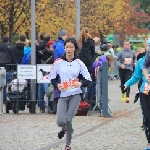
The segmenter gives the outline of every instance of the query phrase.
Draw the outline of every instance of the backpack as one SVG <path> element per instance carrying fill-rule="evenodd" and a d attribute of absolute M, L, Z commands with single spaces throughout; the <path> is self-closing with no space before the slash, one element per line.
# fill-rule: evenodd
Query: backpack
<path fill-rule="evenodd" d="M 44 49 L 38 52 L 38 56 L 42 59 L 41 60 L 45 61 L 45 64 L 53 64 L 54 62 L 54 53 L 55 52 L 51 51 L 45 47 Z"/>
<path fill-rule="evenodd" d="M 79 116 L 86 116 L 88 112 L 89 108 L 89 105 L 87 101 L 83 100 L 82 99 L 77 110 L 77 113 L 74 115 Z"/>
<path fill-rule="evenodd" d="M 21 65 L 22 64 L 29 64 L 30 57 L 31 53 L 31 51 L 27 53 L 26 53 L 22 59 Z"/>
<path fill-rule="evenodd" d="M 50 57 L 46 60 L 45 64 L 53 64 L 54 62 L 54 52 L 53 52 Z"/>

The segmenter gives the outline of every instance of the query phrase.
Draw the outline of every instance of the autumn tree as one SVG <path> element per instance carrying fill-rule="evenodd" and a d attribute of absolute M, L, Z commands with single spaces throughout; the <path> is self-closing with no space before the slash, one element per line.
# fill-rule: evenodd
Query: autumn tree
<path fill-rule="evenodd" d="M 3 1 L 5 0 L 0 0 L 0 15 L 1 33 L 2 35 L 8 33 L 9 33 L 9 35 L 11 43 L 13 42 L 13 38 L 15 34 L 15 33 L 20 32 L 27 29 L 29 25 L 30 13 L 29 0 L 11 0 Z"/>
<path fill-rule="evenodd" d="M 104 36 L 110 33 L 116 33 L 120 34 L 122 39 L 123 39 L 127 36 L 131 35 L 135 37 L 139 34 L 143 33 L 143 34 L 148 32 L 147 28 L 140 26 L 144 23 L 148 22 L 149 18 L 148 14 L 147 14 L 143 11 L 137 11 L 138 5 L 134 6 L 132 5 L 132 1 L 130 0 L 116 0 L 118 1 L 112 0 L 103 1 L 95 0 L 94 2 L 90 0 L 82 0 L 81 7 L 81 26 L 87 26 L 93 31 L 99 33 L 100 36 L 102 41 Z"/>
<path fill-rule="evenodd" d="M 139 5 L 140 7 L 138 8 L 144 10 L 146 13 L 150 14 L 150 1 L 148 0 L 133 0 L 132 3 L 134 5 L 140 4 Z"/>
<path fill-rule="evenodd" d="M 150 16 L 143 10 L 138 11 L 139 5 L 132 6 L 131 2 L 133 1 L 129 0 L 124 0 L 125 3 L 123 5 L 123 12 L 125 12 L 121 14 L 122 19 L 119 22 L 118 20 L 118 24 L 121 27 L 116 29 L 117 32 L 120 36 L 122 40 L 126 38 L 126 36 L 130 36 L 132 35 L 133 37 L 137 37 L 139 33 L 140 34 L 147 34 L 148 32 L 148 31 L 144 25 L 143 27 L 144 23 L 146 23 L 150 20 Z"/>
<path fill-rule="evenodd" d="M 116 27 L 115 21 L 116 23 L 116 21 L 121 19 L 120 12 L 121 14 L 122 6 L 122 0 L 116 0 L 118 1 L 111 0 L 103 1 L 95 0 L 94 2 L 90 0 L 82 0 L 81 7 L 81 26 L 87 26 L 91 29 L 93 33 L 98 33 L 101 38 L 102 43 L 103 41 L 104 35 L 107 35 L 108 33 L 112 33 Z M 114 4 L 115 1 L 115 6 Z"/>
<path fill-rule="evenodd" d="M 67 30 L 69 34 L 70 33 L 73 34 L 75 29 L 75 4 L 73 1 L 61 0 L 39 0 L 39 1 L 36 6 L 36 19 L 37 27 L 39 32 L 45 32 L 45 31 L 49 32 L 56 37 L 59 30 L 63 28 Z"/>
<path fill-rule="evenodd" d="M 128 35 L 137 36 L 138 34 L 145 33 L 148 31 L 143 25 L 150 19 L 148 15 L 144 10 L 139 10 L 139 5 L 133 5 L 132 0 L 116 0 L 118 1 L 112 0 L 103 1 L 97 0 L 94 1 L 90 0 L 81 0 L 81 27 L 86 26 L 90 28 L 92 34 L 100 36 L 102 40 L 104 36 L 110 33 L 116 33 L 120 34 L 122 39 Z M 49 32 L 55 38 L 57 38 L 57 34 L 59 30 L 63 28 L 67 30 L 70 35 L 75 33 L 75 24 L 76 18 L 75 5 L 75 1 L 69 0 L 36 0 L 36 26 L 37 32 Z M 4 34 L 8 33 L 11 38 L 11 41 L 13 41 L 13 37 L 15 33 L 25 33 L 27 30 L 30 31 L 30 20 L 31 16 L 30 11 L 30 5 L 29 0 L 8 0 L 6 1 L 0 0 L 0 21 L 2 33 L 0 34 Z"/>
<path fill-rule="evenodd" d="M 133 0 L 132 4 L 134 5 L 139 4 L 139 8 L 138 6 L 137 11 L 142 11 L 142 10 L 150 15 L 150 1 L 148 0 Z M 150 19 L 149 22 L 145 23 L 144 25 L 145 25 L 147 29 L 149 29 L 150 32 Z"/>
<path fill-rule="evenodd" d="M 60 29 L 65 28 L 69 33 L 73 34 L 75 30 L 75 2 L 71 1 L 63 0 L 37 0 L 36 3 L 36 28 L 38 32 L 49 32 L 54 35 L 56 36 L 58 32 Z M 0 0 L 0 21 L 2 33 L 1 32 L 2 35 L 8 33 L 9 33 L 9 37 L 11 37 L 11 41 L 13 41 L 13 38 L 16 33 L 23 33 L 27 32 L 27 34 L 30 34 L 26 31 L 30 31 L 30 20 L 31 16 L 30 11 L 30 5 L 29 0 L 8 0 L 6 1 Z"/>

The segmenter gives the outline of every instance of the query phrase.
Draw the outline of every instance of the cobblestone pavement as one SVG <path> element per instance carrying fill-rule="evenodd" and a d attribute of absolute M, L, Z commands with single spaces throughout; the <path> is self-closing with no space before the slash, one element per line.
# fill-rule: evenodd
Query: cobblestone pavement
<path fill-rule="evenodd" d="M 126 150 L 142 150 L 146 145 L 146 141 L 144 133 L 140 128 L 142 122 L 141 115 L 141 111 L 138 104 L 133 107 L 127 110 L 115 114 L 113 118 L 105 118 L 94 116 L 78 117 L 76 116 L 74 120 L 74 127 L 75 131 L 73 136 L 72 145 L 73 150 L 105 150 L 110 149 L 115 150 L 119 149 Z M 34 115 L 24 114 L 15 115 L 13 114 L 7 114 L 0 117 L 0 150 L 59 150 L 64 149 L 65 139 L 59 140 L 57 138 L 57 133 L 59 130 L 55 122 L 55 115 L 43 114 Z"/>
<path fill-rule="evenodd" d="M 144 132 L 139 128 L 142 123 L 142 116 L 140 107 L 139 102 L 135 104 L 131 103 L 127 104 L 116 99 L 111 96 L 110 105 L 112 102 L 112 109 L 114 110 L 113 114 L 114 118 L 106 118 L 100 117 L 98 112 L 94 112 L 91 116 L 87 116 L 81 117 L 76 116 L 73 122 L 74 131 L 71 147 L 72 145 L 72 150 L 106 150 L 110 149 L 115 150 L 119 149 L 122 150 L 143 150 L 147 144 Z M 64 150 L 65 144 L 65 138 L 61 140 L 58 140 L 57 134 L 60 129 L 56 126 L 56 116 L 48 114 L 40 114 L 38 110 L 37 114 L 32 115 L 27 112 L 23 112 L 18 115 L 12 114 L 13 113 L 8 114 L 0 115 L 0 150 Z M 116 106 L 120 108 L 115 108 L 112 101 L 120 103 Z M 132 97 L 136 94 L 131 91 Z M 112 84 L 117 84 L 120 82 L 116 81 Z"/>

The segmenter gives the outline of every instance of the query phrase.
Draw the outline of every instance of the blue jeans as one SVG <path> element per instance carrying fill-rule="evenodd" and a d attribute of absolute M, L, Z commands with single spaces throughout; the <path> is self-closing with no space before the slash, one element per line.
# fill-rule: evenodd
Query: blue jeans
<path fill-rule="evenodd" d="M 10 82 L 12 80 L 13 72 L 6 72 L 6 83 Z M 3 104 L 6 104 L 7 97 L 6 90 L 6 85 L 3 89 Z"/>
<path fill-rule="evenodd" d="M 38 105 L 40 109 L 45 109 L 45 107 L 44 96 L 48 89 L 49 83 L 38 83 Z"/>

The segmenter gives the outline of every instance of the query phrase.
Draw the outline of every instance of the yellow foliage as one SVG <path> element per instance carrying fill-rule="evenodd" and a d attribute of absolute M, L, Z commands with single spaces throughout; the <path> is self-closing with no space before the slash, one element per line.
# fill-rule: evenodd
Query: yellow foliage
<path fill-rule="evenodd" d="M 131 0 L 93 0 L 95 1 L 89 0 L 81 0 L 81 27 L 86 26 L 94 33 L 100 33 L 104 35 L 114 31 L 121 31 L 125 24 L 125 23 L 129 21 L 134 11 L 128 7 L 132 7 L 126 2 Z M 58 31 L 63 28 L 68 31 L 68 33 L 75 34 L 76 14 L 76 9 L 75 0 L 36 0 L 36 26 L 39 33 L 44 32 L 48 32 L 52 34 L 56 39 Z M 25 31 L 30 29 L 30 24 L 31 12 L 30 7 L 29 0 L 16 1 L 15 4 L 13 0 L 0 0 L 0 24 L 4 25 L 4 31 L 9 33 L 13 31 L 13 33 L 18 32 L 24 33 Z"/>

